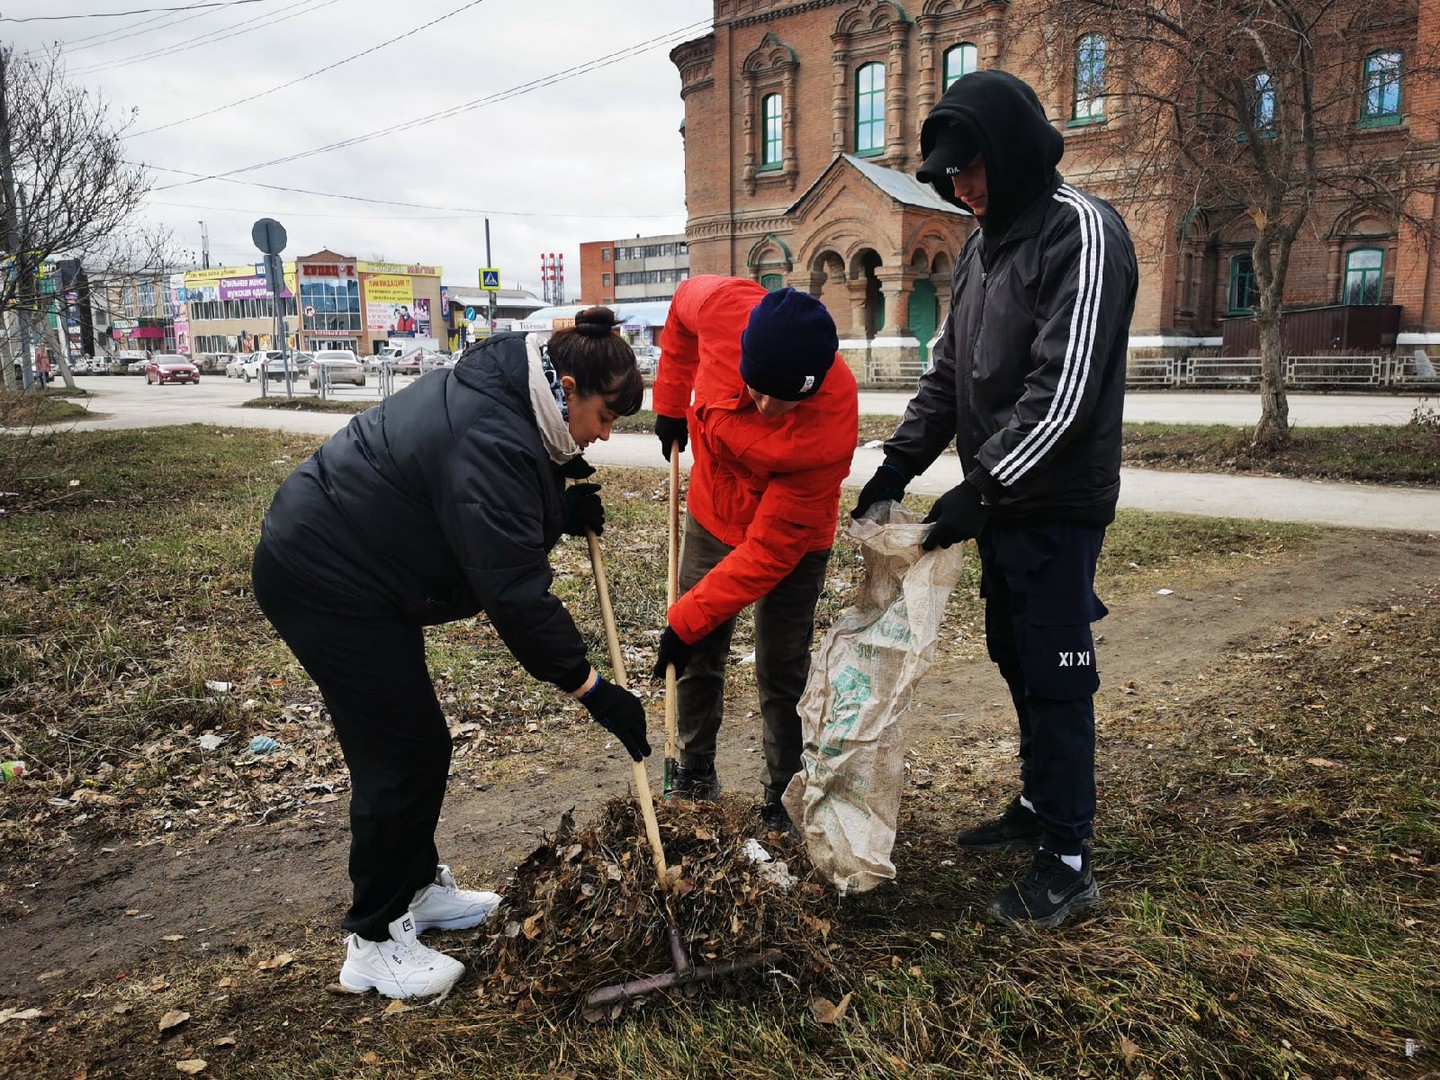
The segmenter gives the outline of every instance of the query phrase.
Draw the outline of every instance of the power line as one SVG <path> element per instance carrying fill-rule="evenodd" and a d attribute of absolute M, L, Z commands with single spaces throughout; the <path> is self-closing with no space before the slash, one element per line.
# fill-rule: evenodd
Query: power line
<path fill-rule="evenodd" d="M 269 0 L 213 0 L 213 2 L 197 3 L 178 7 L 137 9 L 113 12 L 97 12 L 60 15 L 48 15 L 17 17 L 0 16 L 0 21 L 21 23 L 39 21 L 54 21 L 93 18 L 125 17 L 156 12 L 162 13 L 188 10 L 192 8 L 219 8 L 266 2 Z"/>
<path fill-rule="evenodd" d="M 602 57 L 482 98 L 373 131 L 309 150 L 195 179 L 157 187 L 156 192 L 216 179 L 226 179 L 239 174 L 303 159 L 423 126 L 489 105 L 514 98 L 640 54 L 678 39 L 707 24 L 710 20 L 701 20 Z"/>
<path fill-rule="evenodd" d="M 171 26 L 209 15 L 209 10 L 201 10 L 184 18 L 167 20 L 165 14 L 157 14 L 124 27 L 103 30 L 72 40 L 61 41 L 59 44 L 63 52 L 74 53 L 153 31 L 143 29 L 159 22 L 166 22 Z M 186 6 L 183 10 L 189 10 L 195 7 L 195 3 Z M 81 44 L 85 42 L 93 42 L 93 44 Z"/>
<path fill-rule="evenodd" d="M 258 99 L 295 85 L 375 52 L 416 34 L 480 4 L 485 0 L 474 0 L 441 16 L 363 51 L 344 58 L 304 75 L 255 94 L 191 116 L 127 135 L 126 139 L 133 138 L 163 130 L 220 112 Z"/>
<path fill-rule="evenodd" d="M 198 46 L 211 44 L 222 40 L 227 42 L 239 36 L 306 14 L 312 13 L 339 0 L 297 0 L 280 10 L 260 15 L 165 46 L 158 50 L 152 49 L 117 59 L 106 60 L 74 71 L 74 75 L 91 75 L 126 66 L 135 61 L 150 61 Z"/>
<path fill-rule="evenodd" d="M 666 218 L 674 215 L 668 214 L 584 214 L 564 213 L 551 210 L 539 212 L 497 210 L 441 206 L 359 196 L 223 177 L 218 177 L 222 182 L 290 193 L 371 204 L 395 206 L 416 209 L 444 211 L 467 216 L 570 217 L 585 219 L 597 219 Z M 230 207 L 203 206 L 179 203 L 163 203 L 158 200 L 152 200 L 160 205 L 189 206 L 194 209 L 221 210 L 234 209 Z M 141 166 L 179 174 L 204 178 L 202 174 L 157 166 Z M 165 190 L 157 187 L 154 191 Z"/>

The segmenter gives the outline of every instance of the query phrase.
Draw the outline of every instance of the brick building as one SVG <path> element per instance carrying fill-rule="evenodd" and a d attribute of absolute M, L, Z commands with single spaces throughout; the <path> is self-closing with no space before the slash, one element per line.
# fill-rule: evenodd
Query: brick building
<path fill-rule="evenodd" d="M 1248 312 L 1255 300 L 1250 250 L 1254 225 L 1240 206 L 1192 208 L 1189 191 L 1160 196 L 1169 213 L 1132 214 L 1123 169 L 1100 166 L 1104 142 L 1123 125 L 1123 66 L 1098 34 L 1084 34 L 1044 77 L 1034 69 L 1036 12 L 1022 0 L 715 0 L 713 31 L 670 52 L 680 74 L 684 119 L 690 273 L 730 273 L 807 290 L 821 299 L 838 322 L 844 354 L 860 377 L 912 367 L 947 312 L 953 258 L 975 223 L 915 180 L 921 124 L 950 81 L 975 68 L 1004 67 L 1032 83 L 1067 142 L 1060 168 L 1067 179 L 1112 200 L 1131 223 L 1143 280 L 1132 327 L 1132 349 L 1218 347 L 1225 318 Z M 1398 308 L 1399 344 L 1440 344 L 1440 274 L 1425 245 L 1400 223 L 1338 203 L 1318 205 L 1293 253 L 1285 297 L 1287 308 L 1377 302 Z M 1440 78 L 1410 76 L 1410 56 L 1440 47 L 1440 3 L 1357 2 L 1353 54 L 1344 70 L 1353 81 L 1356 118 L 1350 125 L 1377 158 L 1405 152 L 1430 172 L 1428 189 L 1411 197 L 1417 208 L 1435 217 L 1440 159 Z M 1099 95 L 1087 90 L 1107 76 L 1111 81 Z"/>

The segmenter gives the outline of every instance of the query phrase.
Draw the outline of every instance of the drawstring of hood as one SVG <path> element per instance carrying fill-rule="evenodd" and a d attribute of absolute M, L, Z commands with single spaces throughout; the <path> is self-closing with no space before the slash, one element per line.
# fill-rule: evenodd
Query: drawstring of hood
<path fill-rule="evenodd" d="M 942 132 L 951 125 L 960 124 L 984 160 L 987 190 L 986 212 L 979 220 L 989 242 L 1001 236 L 1028 205 L 1041 196 L 1056 179 L 1056 168 L 1064 153 L 1064 138 L 1048 120 L 1043 106 L 1029 85 L 1007 72 L 992 69 L 966 74 L 950 86 L 928 115 L 921 129 L 921 161 L 930 156 Z M 940 197 L 953 205 L 968 209 L 955 195 L 950 177 L 927 177 Z"/>

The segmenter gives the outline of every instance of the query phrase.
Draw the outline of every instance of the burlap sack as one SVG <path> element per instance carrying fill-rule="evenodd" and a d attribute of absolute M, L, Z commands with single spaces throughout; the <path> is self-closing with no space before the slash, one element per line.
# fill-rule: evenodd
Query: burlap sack
<path fill-rule="evenodd" d="M 865 891 L 896 875 L 891 859 L 903 781 L 903 748 L 898 721 L 909 705 L 914 687 L 933 662 L 937 637 L 949 595 L 961 577 L 962 545 L 924 553 L 919 545 L 931 526 L 921 524 L 921 515 L 889 501 L 872 508 L 867 518 L 851 521 L 850 534 L 859 543 L 866 570 L 857 603 L 843 612 L 822 640 L 798 707 L 805 741 L 802 766 L 785 791 L 782 801 L 806 842 L 811 860 L 841 893 Z"/>

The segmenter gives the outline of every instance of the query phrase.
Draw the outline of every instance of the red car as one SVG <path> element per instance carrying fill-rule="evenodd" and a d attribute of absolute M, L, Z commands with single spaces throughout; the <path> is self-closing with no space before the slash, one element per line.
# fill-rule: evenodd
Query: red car
<path fill-rule="evenodd" d="M 156 353 L 146 364 L 145 373 L 147 384 L 162 385 L 166 383 L 190 383 L 198 385 L 200 375 L 198 367 L 185 356 L 178 354 L 160 354 Z"/>

